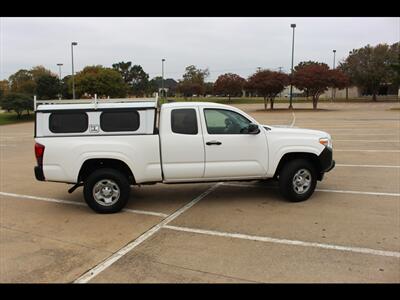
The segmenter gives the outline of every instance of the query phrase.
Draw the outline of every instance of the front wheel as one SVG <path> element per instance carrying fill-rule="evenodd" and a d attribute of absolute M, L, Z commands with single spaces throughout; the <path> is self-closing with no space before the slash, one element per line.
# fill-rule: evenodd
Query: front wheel
<path fill-rule="evenodd" d="M 306 160 L 302 159 L 296 159 L 291 161 L 290 161 L 284 165 L 279 175 L 279 183 L 281 194 L 287 199 L 293 202 L 298 202 L 306 200 L 312 195 L 315 189 L 317 181 L 315 168 L 312 163 Z"/>
<path fill-rule="evenodd" d="M 83 191 L 85 200 L 89 207 L 99 213 L 114 213 L 120 211 L 126 204 L 129 198 L 130 191 L 130 187 L 127 177 L 117 170 L 108 168 L 105 168 L 94 171 L 85 181 Z"/>

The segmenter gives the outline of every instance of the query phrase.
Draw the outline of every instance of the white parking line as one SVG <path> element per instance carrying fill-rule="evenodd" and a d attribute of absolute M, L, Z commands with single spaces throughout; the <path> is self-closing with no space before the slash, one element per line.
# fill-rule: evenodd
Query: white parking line
<path fill-rule="evenodd" d="M 367 192 L 361 191 L 341 190 L 320 189 L 315 189 L 316 192 L 320 192 L 339 193 L 358 194 L 363 195 L 368 195 L 385 196 L 389 196 L 400 197 L 400 193 L 396 193 L 376 192 Z M 249 184 L 231 183 L 225 182 L 222 184 L 227 186 L 246 187 L 260 187 L 258 186 Z M 263 188 L 279 189 L 277 188 L 279 187 L 269 186 L 263 186 Z"/>
<path fill-rule="evenodd" d="M 396 165 L 365 165 L 347 164 L 336 164 L 335 167 L 357 167 L 374 168 L 400 168 L 400 166 Z"/>
<path fill-rule="evenodd" d="M 172 221 L 194 205 L 199 201 L 210 193 L 218 187 L 222 183 L 217 183 L 203 193 L 181 208 L 174 213 L 170 215 L 162 221 L 144 233 L 136 239 L 128 244 L 124 247 L 119 250 L 99 264 L 94 267 L 75 280 L 74 283 L 86 283 L 92 279 L 101 272 L 106 269 L 123 256 L 132 250 L 157 232 L 167 224 Z"/>
<path fill-rule="evenodd" d="M 337 134 L 332 134 L 333 136 L 337 136 L 341 135 L 346 136 L 359 136 L 357 135 L 364 136 L 396 136 L 397 138 L 398 134 L 383 134 L 375 133 L 377 134 L 371 133 L 339 133 Z"/>
<path fill-rule="evenodd" d="M 320 192 L 339 193 L 355 194 L 366 195 L 386 196 L 400 197 L 400 193 L 395 193 L 377 192 L 368 192 L 358 191 L 340 190 L 321 189 L 315 189 L 315 191 Z"/>
<path fill-rule="evenodd" d="M 338 139 L 333 139 L 333 142 L 363 142 L 380 143 L 400 143 L 400 140 L 367 140 L 353 139 L 347 140 L 349 139 L 342 139 L 344 140 Z"/>
<path fill-rule="evenodd" d="M 309 247 L 313 247 L 333 250 L 342 251 L 347 251 L 351 252 L 382 256 L 393 257 L 400 258 L 400 252 L 392 251 L 386 251 L 367 248 L 353 247 L 343 246 L 337 245 L 303 241 L 297 240 L 279 239 L 270 237 L 260 236 L 256 236 L 244 234 L 224 232 L 212 230 L 195 229 L 193 228 L 174 226 L 167 225 L 163 228 L 179 231 L 194 233 L 217 236 L 225 237 L 242 239 L 255 241 L 275 243 L 282 244 L 298 246 Z"/>
<path fill-rule="evenodd" d="M 293 127 L 295 123 L 296 119 L 296 117 L 294 111 L 292 111 L 292 113 L 293 119 L 291 124 L 290 127 Z"/>
<path fill-rule="evenodd" d="M 17 194 L 4 192 L 0 192 L 0 195 L 19 198 L 19 199 L 24 198 L 34 200 L 49 202 L 64 204 L 83 206 L 87 206 L 86 205 L 85 203 L 72 201 L 57 199 L 34 196 Z M 128 209 L 124 209 L 122 210 L 131 213 L 142 214 L 147 215 L 151 215 L 165 218 L 165 217 L 169 216 L 167 214 L 155 212 L 139 210 Z"/>
<path fill-rule="evenodd" d="M 391 153 L 399 153 L 400 151 L 400 150 L 390 150 L 380 149 L 382 150 L 376 149 L 342 149 L 334 149 L 334 151 L 339 152 L 374 152 Z"/>
<path fill-rule="evenodd" d="M 360 128 L 338 128 L 340 127 L 335 128 L 329 127 L 325 127 L 316 125 L 314 126 L 307 126 L 308 127 L 306 128 L 312 129 L 328 131 L 349 131 L 362 130 L 366 130 L 369 132 L 373 131 L 371 130 L 375 130 L 378 132 L 376 133 L 382 132 L 382 129 L 370 128 L 364 128 L 366 127 Z M 392 130 L 395 128 L 383 128 L 383 130 Z M 303 128 L 307 127 L 306 126 L 298 125 L 296 125 Z"/>

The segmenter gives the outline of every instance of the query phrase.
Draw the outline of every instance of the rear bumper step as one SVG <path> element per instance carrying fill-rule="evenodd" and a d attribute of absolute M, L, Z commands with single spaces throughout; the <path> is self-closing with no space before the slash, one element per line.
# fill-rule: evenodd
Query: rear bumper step
<path fill-rule="evenodd" d="M 34 169 L 35 176 L 38 181 L 45 181 L 45 179 L 42 166 L 35 166 Z"/>

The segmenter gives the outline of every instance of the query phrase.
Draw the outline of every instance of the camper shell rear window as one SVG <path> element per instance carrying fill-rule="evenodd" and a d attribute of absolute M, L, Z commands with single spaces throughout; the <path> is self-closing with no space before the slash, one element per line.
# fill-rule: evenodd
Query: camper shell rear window
<path fill-rule="evenodd" d="M 105 132 L 111 132 L 132 131 L 137 131 L 140 126 L 140 118 L 139 113 L 135 110 L 130 110 L 128 111 L 124 110 L 116 111 L 103 111 L 100 116 L 100 125 L 101 129 Z"/>

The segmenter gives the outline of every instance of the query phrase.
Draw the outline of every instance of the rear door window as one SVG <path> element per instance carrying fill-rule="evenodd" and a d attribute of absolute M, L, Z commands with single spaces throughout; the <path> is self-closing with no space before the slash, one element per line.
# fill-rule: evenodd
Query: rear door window
<path fill-rule="evenodd" d="M 173 109 L 171 112 L 171 126 L 172 132 L 180 134 L 187 134 L 194 135 L 198 134 L 198 129 L 196 112 L 195 109 Z"/>

